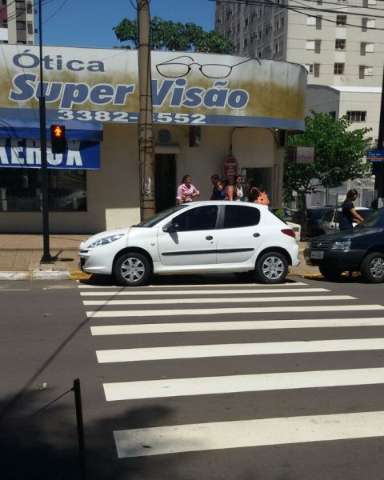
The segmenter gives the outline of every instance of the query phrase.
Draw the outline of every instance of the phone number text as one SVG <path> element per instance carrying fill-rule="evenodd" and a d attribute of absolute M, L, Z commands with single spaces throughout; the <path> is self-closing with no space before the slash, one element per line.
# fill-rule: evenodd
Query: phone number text
<path fill-rule="evenodd" d="M 62 109 L 58 111 L 58 120 L 65 120 L 94 121 L 103 122 L 132 123 L 138 123 L 139 117 L 138 113 L 122 112 L 71 110 Z M 199 114 L 169 113 L 153 113 L 153 119 L 154 123 L 169 124 L 180 124 L 201 125 L 206 124 L 207 120 L 205 115 Z"/>

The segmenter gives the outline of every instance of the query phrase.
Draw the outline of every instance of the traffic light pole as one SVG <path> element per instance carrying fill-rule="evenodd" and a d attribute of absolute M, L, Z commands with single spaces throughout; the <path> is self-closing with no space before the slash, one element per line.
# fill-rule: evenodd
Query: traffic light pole
<path fill-rule="evenodd" d="M 139 37 L 138 57 L 139 79 L 140 111 L 138 131 L 139 155 L 139 174 L 141 218 L 143 220 L 147 219 L 155 213 L 154 187 L 155 189 L 153 149 L 153 115 L 151 85 L 151 56 L 150 33 L 150 17 L 149 0 L 137 0 L 137 18 Z"/>
<path fill-rule="evenodd" d="M 38 16 L 39 30 L 39 49 L 40 71 L 39 113 L 40 127 L 41 170 L 42 194 L 42 212 L 43 246 L 43 255 L 41 259 L 41 263 L 51 263 L 52 259 L 50 252 L 49 221 L 48 183 L 47 147 L 46 120 L 46 107 L 43 83 L 44 74 L 43 67 L 43 45 L 42 22 L 42 0 L 39 0 L 39 12 Z"/>

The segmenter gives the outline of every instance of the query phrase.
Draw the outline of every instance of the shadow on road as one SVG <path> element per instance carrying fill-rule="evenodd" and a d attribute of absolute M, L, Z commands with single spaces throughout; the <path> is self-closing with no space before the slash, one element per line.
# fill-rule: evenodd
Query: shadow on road
<path fill-rule="evenodd" d="M 41 412 L 41 398 L 36 391 L 24 394 L 20 412 L 14 411 L 12 416 L 3 418 L 0 424 L 0 458 L 1 480 L 81 480 L 78 455 L 75 415 L 72 394 L 62 399 Z M 123 414 L 88 423 L 85 427 L 85 433 L 87 480 L 119 480 L 137 478 L 145 478 L 146 474 L 156 479 L 156 474 L 145 457 L 126 461 L 118 460 L 112 430 L 133 428 L 159 423 L 171 414 L 171 409 L 160 406 L 152 406 L 143 408 L 127 409 Z M 0 399 L 0 405 L 7 403 L 7 399 Z M 172 459 L 167 459 L 168 466 Z M 181 476 L 173 479 L 181 480 Z"/>

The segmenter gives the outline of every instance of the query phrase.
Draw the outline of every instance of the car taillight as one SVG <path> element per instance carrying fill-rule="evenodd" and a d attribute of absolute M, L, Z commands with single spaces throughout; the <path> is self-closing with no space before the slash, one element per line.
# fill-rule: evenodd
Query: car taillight
<path fill-rule="evenodd" d="M 282 229 L 281 232 L 295 239 L 296 238 L 295 233 L 292 229 L 286 228 L 287 229 Z"/>

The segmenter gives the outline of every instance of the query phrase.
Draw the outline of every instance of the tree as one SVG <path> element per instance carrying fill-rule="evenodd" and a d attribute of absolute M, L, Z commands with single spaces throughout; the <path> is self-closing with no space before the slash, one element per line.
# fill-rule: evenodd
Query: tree
<path fill-rule="evenodd" d="M 372 139 L 366 137 L 370 129 L 364 128 L 350 130 L 350 124 L 346 118 L 335 119 L 328 114 L 312 112 L 311 116 L 305 118 L 305 133 L 289 136 L 288 146 L 315 146 L 315 159 L 313 164 L 299 164 L 287 158 L 285 165 L 284 178 L 285 198 L 292 198 L 292 192 L 296 191 L 299 196 L 299 203 L 300 209 L 305 209 L 305 195 L 314 191 L 321 185 L 326 188 L 339 187 L 343 182 L 361 177 L 368 174 L 371 166 L 363 160 Z"/>
<path fill-rule="evenodd" d="M 233 46 L 231 42 L 215 31 L 206 32 L 202 27 L 192 23 L 183 24 L 178 22 L 166 21 L 158 17 L 153 17 L 151 24 L 151 37 L 152 49 L 157 50 L 182 51 L 189 51 L 227 54 L 233 52 Z M 136 20 L 131 20 L 124 18 L 113 30 L 116 36 L 120 42 L 128 42 L 126 48 L 138 48 L 138 29 Z"/>

